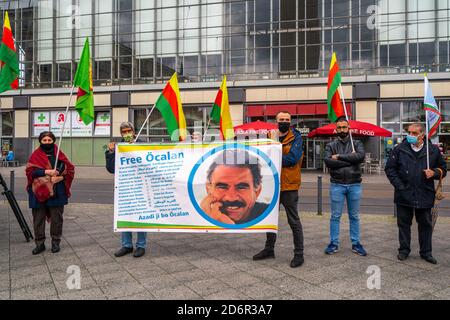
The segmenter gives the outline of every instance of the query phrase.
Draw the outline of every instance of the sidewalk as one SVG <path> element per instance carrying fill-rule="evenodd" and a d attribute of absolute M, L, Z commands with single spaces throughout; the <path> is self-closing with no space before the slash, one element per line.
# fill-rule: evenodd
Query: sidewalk
<path fill-rule="evenodd" d="M 393 217 L 362 214 L 361 227 L 362 242 L 370 254 L 366 257 L 357 256 L 351 252 L 348 236 L 348 220 L 344 217 L 341 227 L 341 251 L 332 256 L 326 256 L 323 251 L 328 241 L 328 214 L 320 216 L 305 212 L 301 213 L 305 238 L 305 265 L 296 269 L 289 268 L 289 263 L 293 253 L 292 237 L 284 212 L 280 212 L 280 230 L 276 248 L 276 259 L 256 263 L 250 258 L 264 246 L 265 234 L 222 234 L 148 233 L 148 250 L 144 257 L 137 259 L 130 256 L 115 258 L 112 253 L 120 246 L 119 235 L 112 232 L 113 218 L 113 209 L 111 205 L 71 204 L 66 207 L 64 228 L 61 253 L 52 254 L 49 249 L 50 243 L 47 239 L 47 251 L 37 256 L 32 256 L 33 243 L 26 243 L 13 214 L 5 201 L 0 201 L 0 299 L 228 299 L 429 299 L 450 299 L 450 238 L 448 232 L 450 225 L 450 218 L 439 218 L 435 231 L 433 249 L 438 265 L 430 265 L 418 257 L 417 226 L 413 224 L 412 253 L 408 260 L 401 262 L 396 259 L 397 247 L 397 227 Z M 374 265 L 381 269 L 381 289 L 368 290 L 367 285 L 367 268 Z M 81 290 L 68 289 L 66 282 L 70 274 L 66 273 L 68 266 L 77 265 L 81 271 Z M 24 201 L 19 204 L 28 220 L 31 216 Z"/>

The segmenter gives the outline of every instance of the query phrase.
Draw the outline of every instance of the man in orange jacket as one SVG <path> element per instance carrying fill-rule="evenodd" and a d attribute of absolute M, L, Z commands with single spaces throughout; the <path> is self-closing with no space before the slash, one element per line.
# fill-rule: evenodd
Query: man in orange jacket
<path fill-rule="evenodd" d="M 279 140 L 282 144 L 282 159 L 281 182 L 280 202 L 286 210 L 288 221 L 293 233 L 294 251 L 294 257 L 289 265 L 293 268 L 301 266 L 304 262 L 303 251 L 303 231 L 297 208 L 298 202 L 298 192 L 301 182 L 301 165 L 303 157 L 302 151 L 302 138 L 300 133 L 296 130 L 290 128 L 291 122 L 291 116 L 289 112 L 278 112 L 276 116 L 276 120 L 278 124 L 278 131 Z M 267 233 L 267 238 L 265 248 L 253 257 L 253 260 L 260 260 L 275 257 L 274 250 L 276 239 L 276 233 Z"/>

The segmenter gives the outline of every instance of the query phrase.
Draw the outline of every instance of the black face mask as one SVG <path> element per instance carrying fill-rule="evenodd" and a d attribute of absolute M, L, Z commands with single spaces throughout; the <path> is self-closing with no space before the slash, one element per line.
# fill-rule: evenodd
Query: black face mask
<path fill-rule="evenodd" d="M 281 133 L 285 133 L 289 130 L 291 123 L 289 122 L 278 122 L 278 128 Z"/>
<path fill-rule="evenodd" d="M 349 134 L 348 132 L 340 132 L 336 135 L 342 139 L 346 138 Z"/>
<path fill-rule="evenodd" d="M 40 147 L 43 151 L 48 153 L 49 152 L 53 151 L 54 147 L 54 143 L 50 143 L 52 144 L 40 144 Z"/>

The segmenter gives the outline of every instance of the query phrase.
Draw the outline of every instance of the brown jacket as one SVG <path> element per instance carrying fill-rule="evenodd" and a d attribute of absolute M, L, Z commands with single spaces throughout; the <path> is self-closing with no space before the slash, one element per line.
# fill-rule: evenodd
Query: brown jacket
<path fill-rule="evenodd" d="M 289 130 L 289 132 L 281 143 L 282 143 L 283 164 L 281 172 L 281 191 L 288 191 L 299 190 L 301 183 L 301 167 L 303 159 L 302 144 L 301 134 L 297 131 Z M 301 158 L 293 164 L 291 163 L 293 160 L 293 156 L 295 157 L 292 153 L 288 156 L 290 152 L 292 147 L 297 148 L 296 153 L 298 156 L 301 152 Z"/>

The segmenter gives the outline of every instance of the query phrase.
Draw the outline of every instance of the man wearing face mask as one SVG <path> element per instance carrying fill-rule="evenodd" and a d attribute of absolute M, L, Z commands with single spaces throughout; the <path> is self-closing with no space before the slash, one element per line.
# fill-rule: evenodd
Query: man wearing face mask
<path fill-rule="evenodd" d="M 304 262 L 304 258 L 303 253 L 304 249 L 303 242 L 303 231 L 297 208 L 298 202 L 298 192 L 301 182 L 301 165 L 303 157 L 302 151 L 302 138 L 300 132 L 290 128 L 291 124 L 291 116 L 289 112 L 277 112 L 276 119 L 278 126 L 278 134 L 279 140 L 282 144 L 282 159 L 281 182 L 280 202 L 285 209 L 290 227 L 293 233 L 294 251 L 294 257 L 289 265 L 293 268 L 301 266 Z M 265 248 L 253 257 L 253 260 L 260 260 L 275 257 L 274 250 L 277 234 L 275 233 L 267 233 L 267 238 Z"/>
<path fill-rule="evenodd" d="M 390 182 L 395 187 L 394 200 L 397 211 L 397 222 L 399 230 L 399 238 L 400 246 L 398 250 L 397 258 L 402 261 L 407 259 L 410 253 L 411 229 L 412 220 L 415 215 L 418 226 L 419 241 L 421 258 L 430 263 L 434 264 L 438 263 L 432 255 L 432 221 L 431 210 L 434 205 L 435 197 L 435 193 L 434 180 L 439 180 L 441 173 L 444 178 L 447 172 L 447 168 L 446 163 L 438 148 L 425 139 L 425 129 L 423 125 L 419 123 L 413 123 L 408 128 L 408 134 L 401 144 L 397 145 L 393 150 L 386 164 L 385 169 L 386 174 Z M 429 143 L 428 149 L 429 155 L 429 169 L 427 169 L 427 143 Z"/>
<path fill-rule="evenodd" d="M 361 193 L 361 171 L 360 166 L 364 159 L 365 155 L 362 142 L 357 140 L 353 140 L 354 152 L 352 145 L 352 140 L 349 135 L 349 122 L 343 117 L 336 120 L 336 132 L 338 137 L 334 140 L 326 145 L 324 155 L 324 161 L 330 172 L 330 206 L 331 210 L 330 225 L 330 242 L 324 252 L 330 255 L 339 251 L 339 243 L 340 221 L 342 214 L 345 198 L 347 203 L 349 217 L 350 231 L 350 237 L 352 245 L 352 252 L 365 257 L 367 254 L 360 242 L 360 221 L 359 217 Z"/>
<path fill-rule="evenodd" d="M 120 126 L 120 131 L 122 138 L 122 142 L 135 143 L 133 142 L 144 142 L 139 139 L 136 141 L 134 126 L 131 122 L 123 122 Z M 133 252 L 132 232 L 122 232 L 122 246 L 115 254 L 116 257 L 121 257 L 125 255 Z M 108 172 L 114 174 L 115 172 L 115 142 L 108 143 L 108 149 L 105 153 L 106 161 L 106 168 Z M 133 256 L 137 258 L 143 256 L 145 252 L 147 237 L 147 232 L 137 232 L 136 249 Z"/>

